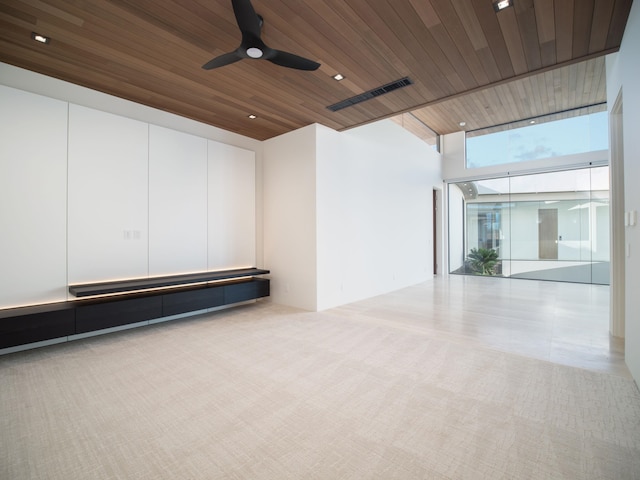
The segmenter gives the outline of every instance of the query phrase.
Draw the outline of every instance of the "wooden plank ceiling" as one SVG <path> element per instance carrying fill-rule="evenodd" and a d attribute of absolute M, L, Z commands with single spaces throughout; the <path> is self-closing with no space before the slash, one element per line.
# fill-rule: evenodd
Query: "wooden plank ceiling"
<path fill-rule="evenodd" d="M 441 135 L 460 130 L 459 122 L 466 122 L 465 129 L 477 129 L 555 112 L 575 109 L 606 101 L 603 55 L 618 50 L 633 0 L 514 0 L 514 7 L 495 13 L 491 0 L 253 0 L 254 9 L 264 18 L 262 37 L 266 44 L 322 63 L 317 71 L 300 71 L 278 66 L 263 60 L 245 60 L 214 70 L 204 71 L 201 66 L 215 56 L 237 49 L 241 39 L 230 0 L 1 0 L 0 5 L 0 61 L 174 113 L 260 140 L 267 139 L 316 122 L 340 130 L 411 111 L 412 122 L 424 123 Z M 407 76 L 413 81 L 412 85 L 335 112 L 325 107 Z M 31 40 L 32 31 L 52 38 L 48 46 Z M 347 78 L 338 82 L 330 77 L 339 72 Z"/>

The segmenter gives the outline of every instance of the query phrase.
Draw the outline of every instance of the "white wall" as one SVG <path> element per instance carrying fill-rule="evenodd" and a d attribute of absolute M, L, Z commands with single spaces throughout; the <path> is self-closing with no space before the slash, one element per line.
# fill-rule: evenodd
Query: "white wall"
<path fill-rule="evenodd" d="M 33 99 L 42 94 L 50 96 L 42 102 L 60 106 L 59 131 L 46 124 L 28 134 L 39 140 L 47 129 L 61 148 L 56 168 L 48 157 L 35 155 L 36 162 L 24 171 L 15 188 L 0 192 L 3 205 L 16 204 L 20 191 L 30 191 L 33 172 L 53 168 L 56 173 L 43 178 L 37 194 L 48 195 L 53 187 L 59 196 L 43 210 L 19 211 L 18 215 L 3 214 L 3 221 L 29 222 L 36 226 L 54 226 L 39 238 L 43 254 L 16 237 L 2 251 L 14 252 L 21 241 L 22 254 L 10 268 L 14 279 L 32 258 L 46 259 L 51 278 L 46 289 L 33 282 L 21 284 L 22 297 L 9 289 L 0 307 L 67 299 L 66 288 L 71 283 L 255 265 L 273 269 L 273 300 L 311 310 L 370 296 L 424 280 L 432 273 L 431 190 L 441 184 L 438 153 L 391 121 L 340 134 L 316 125 L 262 143 L 28 71 L 0 63 L 2 82 L 30 90 L 24 96 Z M 9 96 L 20 101 L 15 110 L 29 111 L 18 90 L 9 89 Z M 354 247 L 358 253 L 351 265 L 333 259 L 347 257 Z M 17 138 L 34 124 L 28 120 L 10 136 Z M 322 235 L 318 235 L 317 211 L 324 212 Z M 322 289 L 318 288 L 318 264 L 323 261 Z M 1 158 L 2 169 L 11 167 L 11 154 Z M 263 146 L 269 160 L 267 169 L 263 164 Z M 344 171 L 350 173 L 343 183 L 337 180 Z M 334 243 L 342 228 L 348 235 Z M 6 122 L 14 122 L 15 112 L 9 112 Z M 33 117 L 45 118 L 40 107 Z M 13 143 L 11 149 L 20 150 L 23 146 Z M 322 194 L 316 195 L 320 177 Z M 47 220 L 42 216 L 57 209 Z M 323 241 L 320 257 L 317 242 Z M 318 211 L 317 200 L 325 202 Z M 318 176 L 318 157 L 322 163 Z"/>
<path fill-rule="evenodd" d="M 465 213 L 465 202 L 464 197 L 460 189 L 454 185 L 449 185 L 446 191 L 445 197 L 446 199 L 445 203 L 447 207 L 445 224 L 447 225 L 448 253 L 445 267 L 447 272 L 452 272 L 460 268 L 464 265 L 465 251 L 465 235 L 469 236 L 465 229 L 466 218 Z M 445 245 L 445 252 L 447 252 L 447 245 Z"/>
<path fill-rule="evenodd" d="M 77 105 L 84 106 L 104 112 L 186 133 L 214 141 L 214 151 L 220 144 L 230 147 L 237 147 L 252 153 L 255 164 L 255 178 L 259 180 L 262 175 L 262 142 L 254 139 L 176 115 L 119 98 L 0 62 L 0 84 Z M 255 255 L 255 265 L 262 265 L 262 186 L 261 181 L 256 181 L 255 188 L 254 203 L 255 221 L 254 225 L 256 241 L 254 245 Z M 243 154 L 232 153 L 236 157 Z M 231 150 L 227 148 L 225 155 Z"/>
<path fill-rule="evenodd" d="M 440 156 L 424 142 L 392 121 L 381 121 L 340 133 L 321 126 L 317 130 L 317 209 L 318 309 L 324 309 L 384 293 L 423 281 L 433 275 L 433 188 L 441 185 Z"/>
<path fill-rule="evenodd" d="M 255 151 L 259 153 L 261 149 L 261 142 L 257 140 L 173 114 L 60 80 L 0 62 L 0 84 L 71 103 L 88 107 L 105 112 L 141 121 L 206 138 L 223 143 Z"/>
<path fill-rule="evenodd" d="M 640 138 L 636 132 L 640 131 L 640 89 L 637 82 L 640 77 L 640 4 L 634 2 L 629 16 L 620 50 L 618 54 L 607 59 L 607 97 L 609 110 L 613 107 L 619 93 L 622 92 L 623 101 L 624 161 L 624 211 L 640 211 L 640 190 L 637 183 L 640 178 L 640 162 L 637 155 L 640 150 Z M 628 254 L 625 259 L 625 355 L 626 362 L 636 382 L 640 385 L 640 297 L 637 293 L 640 289 L 640 225 L 625 227 L 625 245 Z"/>
<path fill-rule="evenodd" d="M 151 125 L 149 132 L 149 275 L 155 276 L 203 271 L 207 270 L 208 255 L 207 196 L 208 188 L 207 159 L 207 139 L 161 127 Z"/>
<path fill-rule="evenodd" d="M 466 151 L 465 132 L 463 131 L 441 136 L 442 151 L 444 160 L 442 166 L 442 178 L 446 180 L 451 179 L 456 179 L 464 176 L 464 172 L 465 166 Z"/>
<path fill-rule="evenodd" d="M 148 243 L 147 221 L 148 211 L 148 124 L 119 116 L 71 104 L 69 108 L 69 142 L 68 159 L 69 169 L 68 218 L 69 284 L 94 282 L 106 279 L 134 278 L 147 275 L 148 269 L 147 255 Z"/>
<path fill-rule="evenodd" d="M 316 124 L 264 141 L 263 160 L 264 262 L 265 268 L 272 270 L 271 289 L 271 296 L 274 302 L 313 311 L 317 309 L 316 228 Z"/>
<path fill-rule="evenodd" d="M 66 300 L 66 288 L 67 170 L 67 115 L 68 105 L 64 102 L 10 88 L 0 85 L 0 308 L 40 302 L 50 302 Z"/>
<path fill-rule="evenodd" d="M 432 231 L 432 190 L 441 185 L 440 156 L 425 143 L 391 121 L 384 121 L 340 133 L 319 125 L 313 125 L 266 141 L 264 148 L 264 236 L 265 266 L 278 273 L 272 278 L 272 299 L 277 302 L 309 310 L 320 310 L 380 294 L 425 280 L 432 275 L 433 254 Z"/>
<path fill-rule="evenodd" d="M 255 152 L 235 147 L 218 142 L 208 141 L 208 148 L 208 270 L 215 270 L 226 268 L 243 268 L 257 265 L 256 230 L 256 192 L 261 183 L 256 183 L 256 169 Z M 234 229 L 224 229 L 219 226 L 233 224 Z"/>
<path fill-rule="evenodd" d="M 34 93 L 0 85 L 0 121 L 2 125 L 0 148 L 0 221 L 4 229 L 0 241 L 0 308 L 66 300 L 68 284 L 214 269 L 259 266 L 257 242 L 262 219 L 256 204 L 256 191 L 261 192 L 261 186 L 256 184 L 256 155 L 261 149 L 261 143 L 148 108 L 9 66 L 0 63 L 0 78 L 7 83 L 24 83 L 41 93 Z M 87 103 L 109 107 L 109 112 L 65 101 L 65 97 L 80 98 Z M 246 146 L 242 148 L 200 136 L 207 133 Z M 141 119 L 157 117 L 179 129 L 151 124 Z M 40 95 L 48 91 L 61 98 L 55 99 Z M 122 110 L 136 118 L 114 113 Z"/>

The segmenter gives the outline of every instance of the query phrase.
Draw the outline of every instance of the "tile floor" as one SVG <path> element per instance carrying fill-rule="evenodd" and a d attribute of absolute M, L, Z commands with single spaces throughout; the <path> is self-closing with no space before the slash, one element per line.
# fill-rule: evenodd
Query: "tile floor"
<path fill-rule="evenodd" d="M 624 361 L 624 339 L 609 336 L 609 286 L 529 280 L 448 275 L 394 292 L 336 308 L 337 312 L 354 316 L 363 315 L 401 328 L 426 331 L 449 340 L 477 345 L 566 365 L 630 377 Z"/>

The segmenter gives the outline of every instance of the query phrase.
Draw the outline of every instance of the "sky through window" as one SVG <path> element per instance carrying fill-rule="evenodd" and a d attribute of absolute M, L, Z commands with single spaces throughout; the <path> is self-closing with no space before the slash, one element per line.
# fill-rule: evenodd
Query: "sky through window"
<path fill-rule="evenodd" d="M 467 168 L 477 168 L 496 165 L 521 162 L 608 149 L 608 120 L 607 111 L 587 115 L 577 116 L 556 121 L 543 123 L 482 135 L 467 138 L 466 146 L 467 150 Z"/>

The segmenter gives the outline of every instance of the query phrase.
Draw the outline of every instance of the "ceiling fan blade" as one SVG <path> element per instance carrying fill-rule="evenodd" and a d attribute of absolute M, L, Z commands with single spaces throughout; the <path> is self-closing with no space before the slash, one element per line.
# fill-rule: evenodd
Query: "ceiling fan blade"
<path fill-rule="evenodd" d="M 260 18 L 256 13 L 252 5 L 250 0 L 232 0 L 232 4 L 237 23 L 241 32 L 244 33 L 249 33 L 256 38 L 260 38 L 261 28 L 261 22 Z"/>
<path fill-rule="evenodd" d="M 265 45 L 260 36 L 263 20 L 261 16 L 256 13 L 250 0 L 231 0 L 234 12 L 238 26 L 242 33 L 242 41 L 240 47 L 233 52 L 227 53 L 213 59 L 201 67 L 208 70 L 234 63 L 244 58 L 261 59 L 268 60 L 275 64 L 294 69 L 312 71 L 319 68 L 320 64 L 316 62 L 291 53 L 272 49 Z"/>
<path fill-rule="evenodd" d="M 236 52 L 230 52 L 217 57 L 211 60 L 207 63 L 202 66 L 202 69 L 209 70 L 227 65 L 234 63 L 242 59 Z"/>
<path fill-rule="evenodd" d="M 321 64 L 303 57 L 290 53 L 276 50 L 272 50 L 273 54 L 264 57 L 275 64 L 286 67 L 295 69 L 311 71 L 316 70 L 320 67 Z"/>

